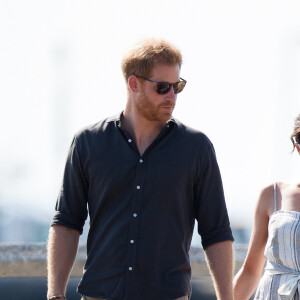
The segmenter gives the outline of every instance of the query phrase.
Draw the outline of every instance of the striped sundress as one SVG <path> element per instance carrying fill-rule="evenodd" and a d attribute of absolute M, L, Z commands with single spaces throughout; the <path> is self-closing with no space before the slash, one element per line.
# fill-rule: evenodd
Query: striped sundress
<path fill-rule="evenodd" d="M 265 270 L 257 289 L 254 300 L 263 300 L 288 299 L 299 300 L 300 282 L 300 212 L 294 211 L 277 211 L 276 206 L 276 183 L 274 187 L 275 212 L 270 217 L 268 228 L 268 238 L 264 253 L 266 260 Z"/>

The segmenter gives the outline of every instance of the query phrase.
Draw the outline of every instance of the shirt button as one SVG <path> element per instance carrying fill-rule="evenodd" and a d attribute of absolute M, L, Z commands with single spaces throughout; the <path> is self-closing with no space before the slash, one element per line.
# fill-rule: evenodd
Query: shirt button
<path fill-rule="evenodd" d="M 134 240 L 130 240 L 130 243 L 133 244 L 134 242 Z"/>
<path fill-rule="evenodd" d="M 137 214 L 135 213 L 134 212 L 133 217 L 137 217 Z"/>
<path fill-rule="evenodd" d="M 143 163 L 143 159 L 140 159 L 139 162 L 142 163 Z"/>
<path fill-rule="evenodd" d="M 133 268 L 131 267 L 129 267 L 129 269 L 131 272 Z"/>
<path fill-rule="evenodd" d="M 140 188 L 139 184 L 136 188 L 139 190 Z"/>
<path fill-rule="evenodd" d="M 128 139 L 128 142 L 131 143 L 132 141 L 132 139 Z"/>

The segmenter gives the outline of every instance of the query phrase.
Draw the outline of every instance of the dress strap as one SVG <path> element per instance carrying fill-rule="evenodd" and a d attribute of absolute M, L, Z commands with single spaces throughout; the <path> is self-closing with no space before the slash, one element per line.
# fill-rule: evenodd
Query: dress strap
<path fill-rule="evenodd" d="M 276 212 L 277 210 L 277 195 L 276 182 L 274 184 L 274 206 Z"/>

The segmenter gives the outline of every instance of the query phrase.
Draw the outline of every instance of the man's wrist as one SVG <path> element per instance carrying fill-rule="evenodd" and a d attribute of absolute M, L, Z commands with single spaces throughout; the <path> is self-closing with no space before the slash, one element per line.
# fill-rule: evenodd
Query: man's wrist
<path fill-rule="evenodd" d="M 62 294 L 60 295 L 55 295 L 48 297 L 48 300 L 63 299 L 67 299 L 64 297 L 66 296 Z"/>

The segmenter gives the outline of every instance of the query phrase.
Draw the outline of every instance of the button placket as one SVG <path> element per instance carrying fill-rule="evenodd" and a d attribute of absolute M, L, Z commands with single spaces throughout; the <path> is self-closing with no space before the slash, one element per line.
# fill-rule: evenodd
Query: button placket
<path fill-rule="evenodd" d="M 143 195 L 143 190 L 146 167 L 144 159 L 140 155 L 136 157 L 135 168 L 136 166 L 136 173 L 135 178 L 133 183 L 133 187 L 135 190 L 132 195 L 133 199 L 132 212 L 130 220 L 129 231 L 128 233 L 129 237 L 128 241 L 127 260 L 127 276 L 128 284 L 132 279 L 132 275 L 129 275 L 134 273 L 134 268 L 137 262 L 137 249 L 139 241 L 138 240 L 138 235 L 140 224 L 140 212 Z M 130 143 L 128 139 L 128 143 Z"/>
<path fill-rule="evenodd" d="M 133 294 L 132 287 L 135 283 L 135 276 L 136 272 L 139 272 L 139 269 L 135 270 L 135 267 L 138 266 L 139 262 L 137 254 L 141 242 L 140 238 L 144 234 L 141 230 L 143 223 L 143 217 L 145 212 L 143 210 L 143 198 L 152 184 L 147 185 L 148 179 L 147 170 L 149 173 L 148 164 L 151 166 L 152 150 L 162 139 L 169 131 L 168 125 L 155 141 L 146 149 L 145 153 L 141 156 L 136 145 L 136 144 L 129 134 L 126 135 L 127 138 L 123 141 L 131 148 L 135 151 L 136 155 L 131 162 L 135 173 L 134 177 L 129 184 L 129 188 L 131 191 L 131 209 L 129 213 L 129 225 L 127 233 L 127 244 L 125 247 L 127 248 L 126 267 L 125 266 L 126 274 L 124 296 L 124 300 L 134 299 Z"/>

